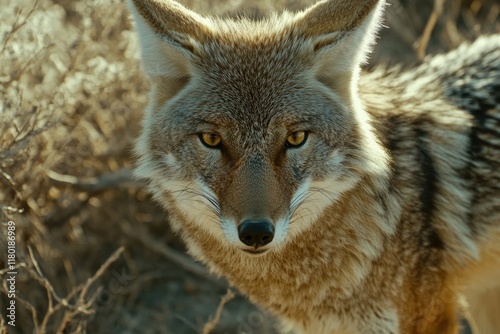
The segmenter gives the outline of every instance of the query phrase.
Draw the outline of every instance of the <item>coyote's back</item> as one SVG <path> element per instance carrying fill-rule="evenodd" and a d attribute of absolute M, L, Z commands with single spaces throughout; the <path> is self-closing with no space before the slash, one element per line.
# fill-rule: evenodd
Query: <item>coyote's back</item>
<path fill-rule="evenodd" d="M 500 35 L 484 37 L 451 53 L 429 59 L 413 70 L 380 69 L 360 74 L 360 67 L 370 50 L 384 1 L 321 1 L 301 12 L 275 15 L 263 20 L 206 18 L 168 0 L 129 0 L 140 37 L 144 67 L 152 85 L 142 133 L 137 143 L 138 175 L 149 179 L 152 195 L 169 210 L 172 225 L 184 239 L 191 254 L 225 277 L 254 301 L 270 310 L 297 333 L 387 333 L 458 334 L 460 318 L 469 317 L 464 297 L 470 302 L 472 315 L 481 333 L 496 333 L 500 304 L 500 123 Z"/>
<path fill-rule="evenodd" d="M 438 249 L 445 251 L 444 263 L 452 259 L 452 276 L 464 293 L 480 333 L 496 333 L 500 328 L 497 318 L 500 312 L 500 149 L 500 35 L 483 37 L 471 44 L 465 44 L 450 53 L 429 58 L 417 68 L 404 72 L 397 70 L 376 70 L 360 79 L 360 91 L 368 110 L 374 116 L 374 123 L 385 147 L 390 150 L 393 161 L 395 187 L 408 194 L 407 205 L 417 207 L 422 220 L 414 230 L 415 236 L 426 239 L 428 247 L 420 248 L 422 244 L 416 243 L 425 258 Z"/>

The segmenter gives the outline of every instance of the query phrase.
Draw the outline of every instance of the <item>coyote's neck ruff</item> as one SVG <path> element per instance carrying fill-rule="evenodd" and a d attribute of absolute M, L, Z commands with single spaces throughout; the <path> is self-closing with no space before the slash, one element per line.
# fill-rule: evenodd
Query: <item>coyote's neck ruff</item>
<path fill-rule="evenodd" d="M 325 0 L 300 13 L 286 13 L 260 21 L 205 18 L 170 0 L 130 0 L 130 5 L 139 31 L 144 68 L 153 85 L 142 134 L 135 149 L 140 159 L 136 174 L 149 179 L 152 195 L 169 210 L 173 228 L 181 233 L 191 253 L 248 295 L 252 300 L 272 311 L 298 333 L 319 334 L 342 333 L 395 333 L 450 334 L 459 332 L 458 318 L 464 311 L 461 294 L 474 295 L 469 285 L 480 277 L 482 287 L 491 287 L 500 273 L 500 245 L 493 240 L 500 237 L 500 112 L 500 36 L 484 38 L 447 55 L 428 60 L 418 68 L 408 72 L 380 70 L 360 75 L 360 68 L 372 44 L 384 1 Z M 488 324 L 478 324 L 486 333 Z"/>

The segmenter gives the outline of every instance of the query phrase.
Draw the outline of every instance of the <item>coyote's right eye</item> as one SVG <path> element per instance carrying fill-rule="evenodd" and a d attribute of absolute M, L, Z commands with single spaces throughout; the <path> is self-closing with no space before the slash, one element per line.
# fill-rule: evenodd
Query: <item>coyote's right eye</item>
<path fill-rule="evenodd" d="M 306 131 L 296 131 L 291 134 L 287 137 L 285 146 L 289 148 L 297 148 L 303 145 L 306 141 L 308 136 L 308 132 Z"/>
<path fill-rule="evenodd" d="M 219 148 L 221 143 L 221 138 L 218 134 L 205 132 L 206 133 L 201 133 L 199 134 L 199 138 L 203 145 L 204 145 L 209 148 L 216 149 L 214 148 Z"/>

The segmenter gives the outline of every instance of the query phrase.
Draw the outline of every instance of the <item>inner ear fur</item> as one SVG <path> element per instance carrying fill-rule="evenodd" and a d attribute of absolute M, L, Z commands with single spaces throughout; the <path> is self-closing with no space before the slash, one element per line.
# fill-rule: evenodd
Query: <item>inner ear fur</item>
<path fill-rule="evenodd" d="M 196 47 L 210 34 L 209 21 L 201 16 L 191 11 L 174 1 L 166 0 L 129 0 L 129 5 L 137 28 L 141 50 L 141 56 L 146 74 L 150 77 L 181 79 L 192 77 L 194 69 L 192 65 L 193 57 L 196 57 Z"/>
<path fill-rule="evenodd" d="M 314 69 L 318 80 L 335 90 L 341 95 L 349 97 L 350 93 L 357 82 L 360 65 L 365 62 L 375 38 L 375 34 L 378 29 L 384 0 L 326 0 L 317 3 L 297 16 L 295 23 L 297 28 L 302 35 L 311 42 L 316 61 Z"/>
<path fill-rule="evenodd" d="M 132 10 L 141 16 L 153 31 L 170 40 L 190 50 L 192 46 L 189 40 L 196 40 L 201 41 L 210 33 L 209 25 L 209 21 L 198 14 L 186 8 L 177 2 L 169 0 L 129 0 Z"/>
<path fill-rule="evenodd" d="M 297 23 L 300 26 L 303 34 L 308 37 L 319 37 L 334 33 L 341 34 L 359 28 L 364 21 L 380 1 L 378 0 L 326 0 L 317 3 L 302 13 L 299 17 Z"/>

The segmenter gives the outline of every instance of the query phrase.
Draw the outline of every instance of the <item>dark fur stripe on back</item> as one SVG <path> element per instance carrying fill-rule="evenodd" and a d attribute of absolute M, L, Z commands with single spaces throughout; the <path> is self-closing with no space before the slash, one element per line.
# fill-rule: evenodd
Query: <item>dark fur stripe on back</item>
<path fill-rule="evenodd" d="M 436 185 L 438 177 L 432 157 L 429 151 L 429 144 L 426 139 L 426 132 L 420 127 L 416 127 L 416 142 L 417 146 L 419 163 L 421 168 L 421 186 L 420 201 L 422 206 L 423 218 L 423 242 L 427 243 L 432 248 L 443 248 L 444 244 L 443 241 L 433 226 L 433 221 L 435 206 L 435 201 Z"/>

